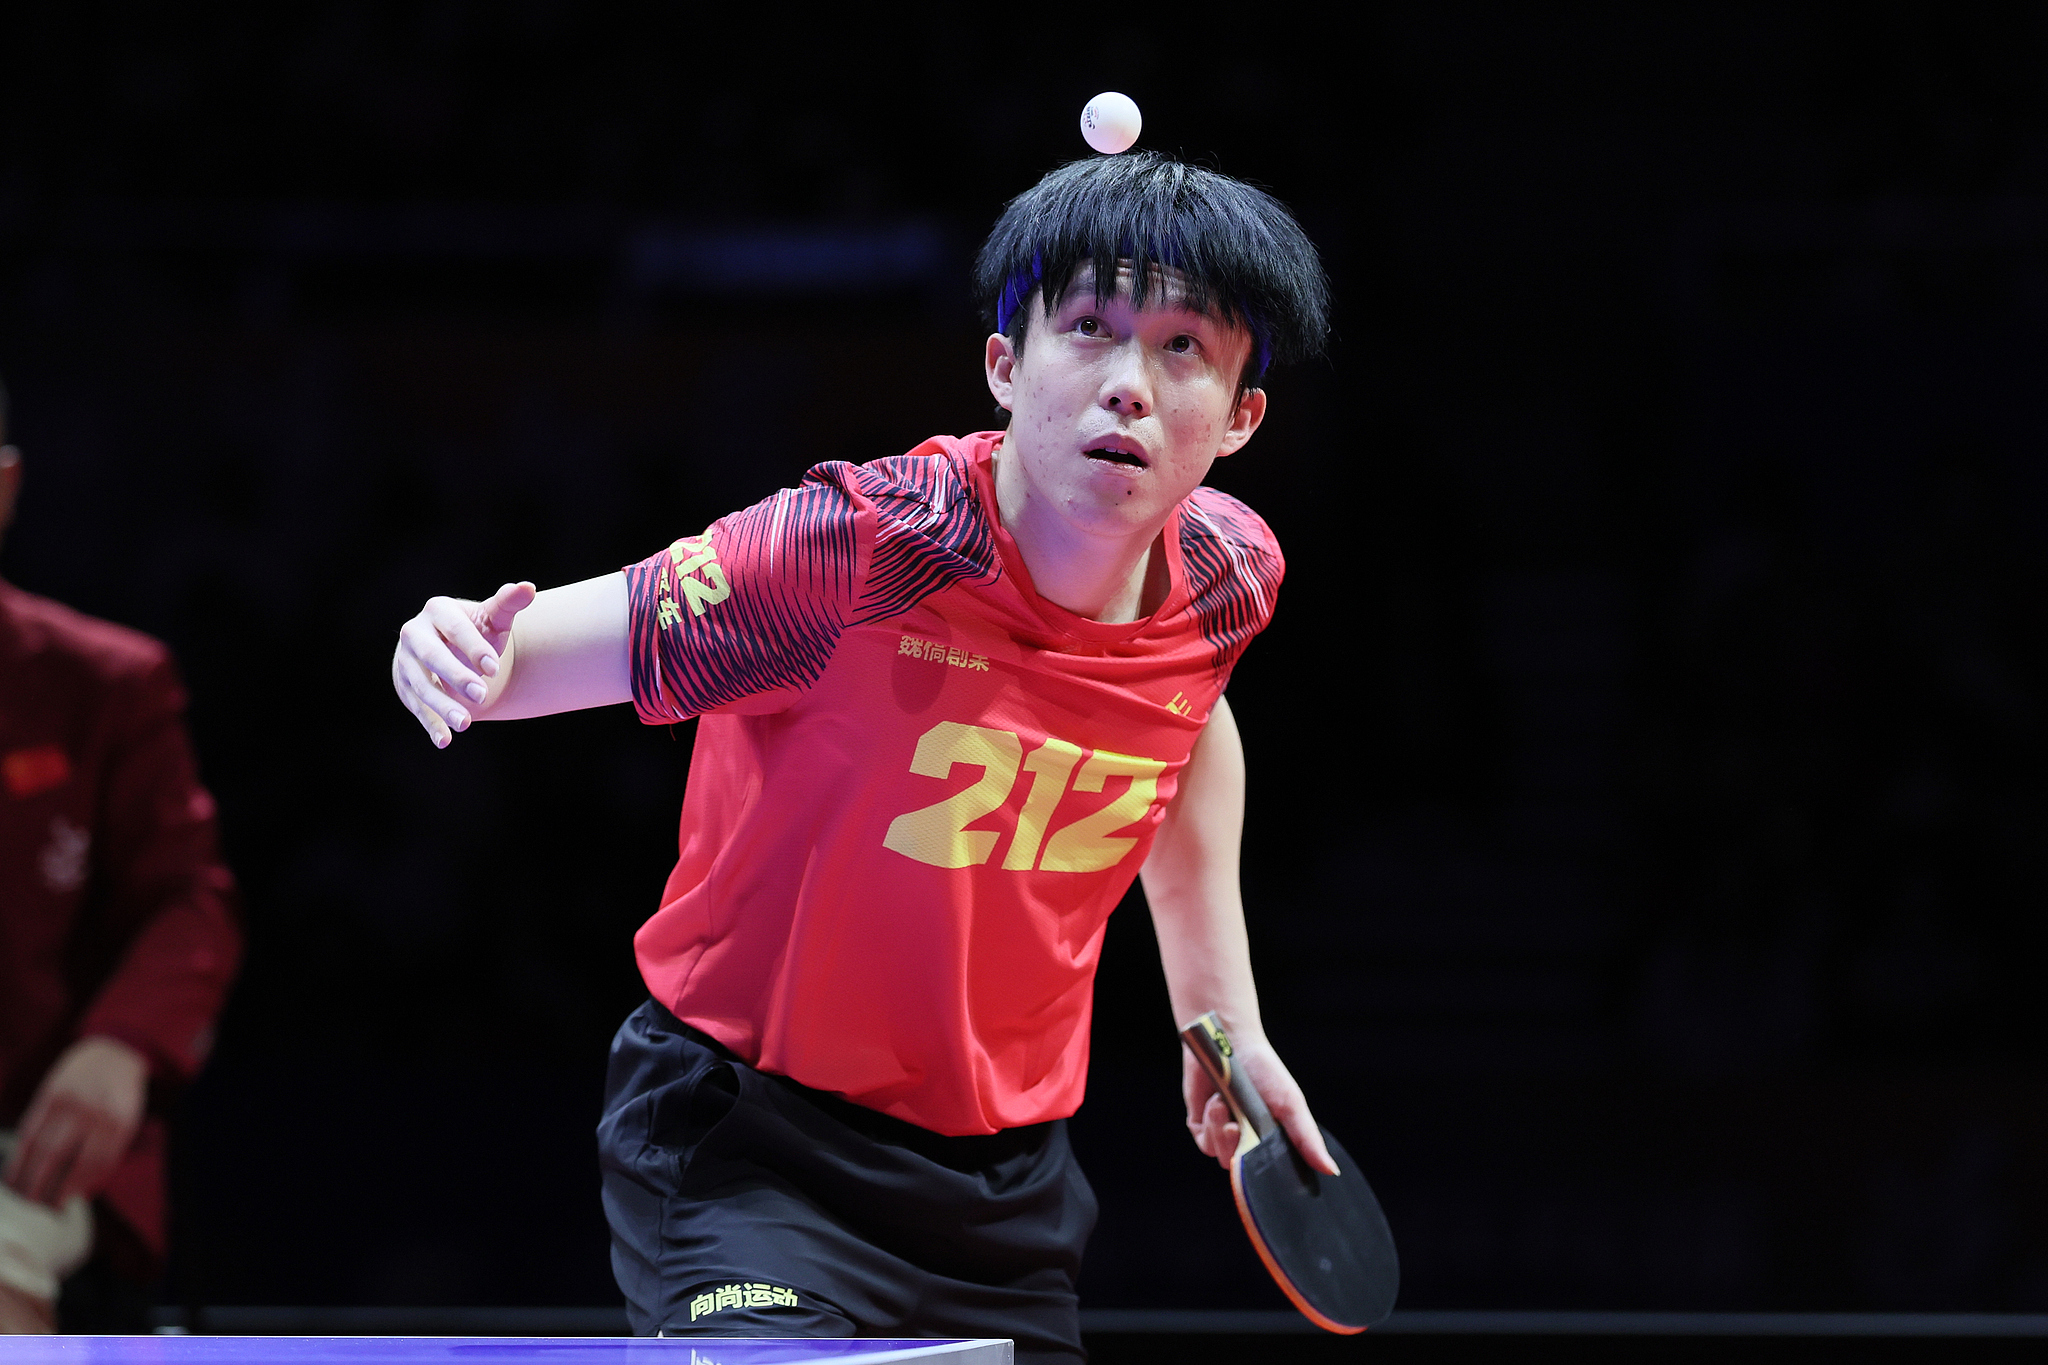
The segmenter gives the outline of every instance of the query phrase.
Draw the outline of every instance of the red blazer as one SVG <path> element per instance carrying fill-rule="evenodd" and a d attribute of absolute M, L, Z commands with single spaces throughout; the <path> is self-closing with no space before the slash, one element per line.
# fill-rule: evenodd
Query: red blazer
<path fill-rule="evenodd" d="M 186 699 L 165 646 L 145 635 L 83 615 L 0 581 L 0 1127 L 14 1127 L 53 1060 L 73 1041 L 87 1034 L 108 1035 L 136 1047 L 151 1060 L 152 1113 L 102 1198 L 160 1259 L 165 1240 L 163 1095 L 196 1072 L 210 1050 L 214 1024 L 242 954 L 233 880 L 219 857 L 212 798 L 200 784 L 182 716 Z"/>

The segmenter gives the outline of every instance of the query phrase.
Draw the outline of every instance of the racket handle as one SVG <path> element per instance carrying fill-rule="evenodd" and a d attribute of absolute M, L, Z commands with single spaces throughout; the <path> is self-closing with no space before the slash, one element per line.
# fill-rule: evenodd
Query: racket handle
<path fill-rule="evenodd" d="M 1256 1138 L 1263 1140 L 1278 1127 L 1262 1097 L 1234 1064 L 1234 1053 L 1228 1036 L 1214 1012 L 1207 1012 L 1180 1030 L 1182 1040 L 1224 1096 L 1240 1123 L 1248 1128 Z"/>

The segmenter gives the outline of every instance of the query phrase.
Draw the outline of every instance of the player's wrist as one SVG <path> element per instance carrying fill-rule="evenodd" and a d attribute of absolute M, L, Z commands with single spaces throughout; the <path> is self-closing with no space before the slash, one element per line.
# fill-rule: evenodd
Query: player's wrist
<path fill-rule="evenodd" d="M 1241 1050 L 1247 1046 L 1262 1047 L 1269 1046 L 1257 1005 L 1244 1006 L 1219 995 L 1206 998 L 1198 996 L 1176 1010 L 1176 1026 L 1182 1030 L 1205 1014 L 1212 1014 L 1234 1042 L 1234 1046 Z"/>

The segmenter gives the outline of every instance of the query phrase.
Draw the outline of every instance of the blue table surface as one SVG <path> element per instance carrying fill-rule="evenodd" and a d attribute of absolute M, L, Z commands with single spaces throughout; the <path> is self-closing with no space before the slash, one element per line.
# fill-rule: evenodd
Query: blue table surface
<path fill-rule="evenodd" d="M 943 1365 L 952 1357 L 981 1356 L 995 1343 L 925 1339 L 512 1338 L 165 1336 L 0 1336 L 0 1365 L 257 1365 L 273 1361 L 285 1365 L 804 1365 L 816 1361 L 840 1365 L 878 1365 L 886 1361 L 926 1361 Z"/>

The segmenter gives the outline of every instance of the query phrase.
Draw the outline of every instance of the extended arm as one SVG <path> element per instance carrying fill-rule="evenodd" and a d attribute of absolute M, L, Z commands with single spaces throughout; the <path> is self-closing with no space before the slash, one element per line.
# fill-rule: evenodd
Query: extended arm
<path fill-rule="evenodd" d="M 481 719 L 517 719 L 631 701 L 627 582 L 622 572 L 540 592 L 530 583 L 507 584 L 482 603 L 435 596 L 402 628 L 392 667 L 394 689 L 438 747 L 446 747 L 454 733 Z"/>
<path fill-rule="evenodd" d="M 1245 800 L 1245 768 L 1242 742 L 1227 701 L 1219 698 L 1204 732 L 1197 741 L 1141 874 L 1157 935 L 1176 1027 L 1213 1009 L 1232 1038 L 1236 1059 L 1300 1152 L 1322 1170 L 1336 1172 L 1301 1091 L 1266 1039 L 1259 1011 L 1237 876 Z M 1183 1052 L 1183 1088 L 1189 1128 L 1201 1150 L 1227 1165 L 1238 1144 L 1238 1127 L 1204 1071 Z"/>

